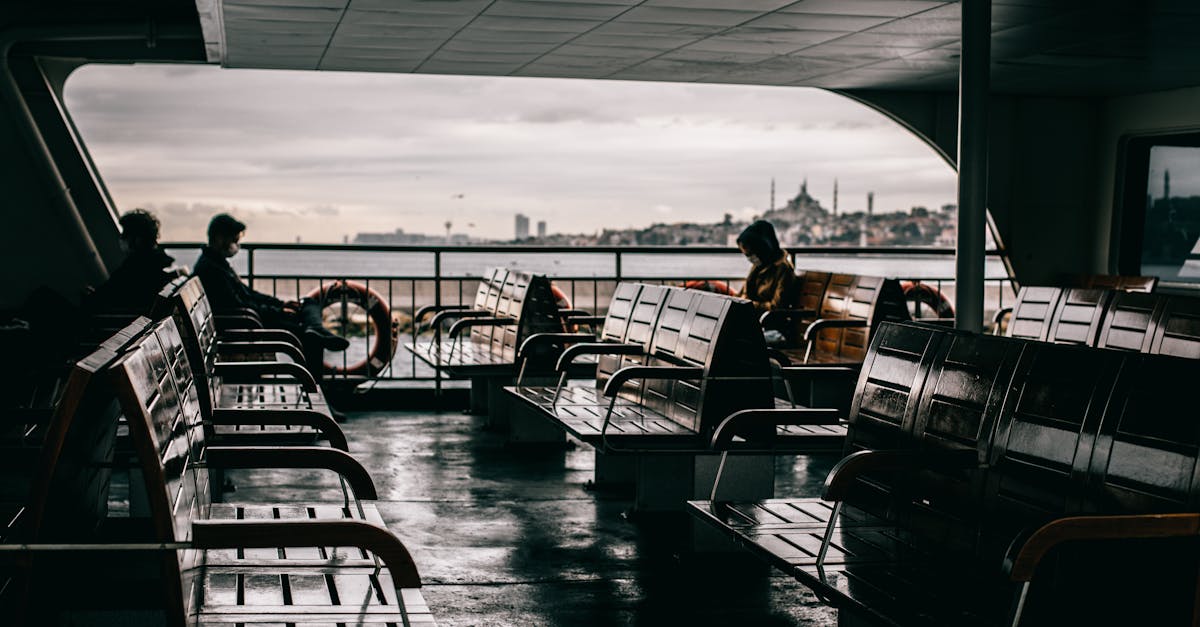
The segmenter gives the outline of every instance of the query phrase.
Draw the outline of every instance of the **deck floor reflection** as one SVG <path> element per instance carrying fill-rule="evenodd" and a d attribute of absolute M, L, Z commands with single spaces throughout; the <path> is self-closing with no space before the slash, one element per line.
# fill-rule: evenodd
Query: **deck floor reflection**
<path fill-rule="evenodd" d="M 389 527 L 411 550 L 423 577 L 425 596 L 442 627 L 476 625 L 565 626 L 631 624 L 750 625 L 779 626 L 836 624 L 836 612 L 822 605 L 805 587 L 746 555 L 693 557 L 683 547 L 685 518 L 658 518 L 633 522 L 623 515 L 632 503 L 626 496 L 591 493 L 582 487 L 592 475 L 593 453 L 585 445 L 569 450 L 535 452 L 506 448 L 502 436 L 483 430 L 484 418 L 457 413 L 357 412 L 344 425 L 354 455 L 370 470 L 379 491 L 379 508 Z M 269 472 L 230 472 L 238 490 L 227 497 L 232 500 L 342 499 L 335 479 L 323 473 Z M 777 496 L 816 494 L 833 460 L 783 457 L 777 461 Z"/>

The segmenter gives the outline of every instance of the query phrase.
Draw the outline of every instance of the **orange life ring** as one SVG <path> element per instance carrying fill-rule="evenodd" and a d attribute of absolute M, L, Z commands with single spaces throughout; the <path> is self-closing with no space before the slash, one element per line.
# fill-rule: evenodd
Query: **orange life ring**
<path fill-rule="evenodd" d="M 910 311 L 915 316 L 923 306 L 933 310 L 936 318 L 954 318 L 954 307 L 941 291 L 929 284 L 911 281 L 902 281 L 901 285 L 906 301 L 911 304 Z"/>
<path fill-rule="evenodd" d="M 328 363 L 324 364 L 326 371 L 340 374 L 372 377 L 378 375 L 389 365 L 398 341 L 397 325 L 392 318 L 389 305 L 379 293 L 363 284 L 352 281 L 336 281 L 310 291 L 307 297 L 317 300 L 322 309 L 332 304 L 346 302 L 356 304 L 364 309 L 375 327 L 375 340 L 370 346 L 366 357 L 359 361 L 342 366 Z"/>
<path fill-rule="evenodd" d="M 683 284 L 684 288 L 697 290 L 733 296 L 737 294 L 725 282 L 713 280 L 691 280 Z"/>
<path fill-rule="evenodd" d="M 555 284 L 551 283 L 550 288 L 552 294 L 555 300 L 555 303 L 559 311 L 568 311 L 573 309 L 573 305 L 571 300 L 564 291 Z M 569 324 L 564 319 L 562 323 L 564 332 L 571 333 L 577 331 L 577 325 Z"/>

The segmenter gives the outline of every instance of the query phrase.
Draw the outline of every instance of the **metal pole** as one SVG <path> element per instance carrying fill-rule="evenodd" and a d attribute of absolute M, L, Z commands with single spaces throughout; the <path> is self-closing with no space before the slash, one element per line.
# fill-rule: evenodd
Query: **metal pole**
<path fill-rule="evenodd" d="M 988 167 L 988 118 L 990 55 L 991 0 L 963 0 L 961 20 L 962 50 L 960 60 L 958 174 L 958 216 L 956 254 L 955 326 L 960 329 L 977 332 L 982 331 L 983 315 L 986 211 Z"/>

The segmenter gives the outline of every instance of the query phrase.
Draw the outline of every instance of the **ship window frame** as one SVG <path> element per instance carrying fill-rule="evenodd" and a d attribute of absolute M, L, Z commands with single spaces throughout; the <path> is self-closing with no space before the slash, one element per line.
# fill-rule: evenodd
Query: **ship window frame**
<path fill-rule="evenodd" d="M 1124 141 L 1118 196 L 1120 204 L 1117 214 L 1121 219 L 1118 225 L 1118 273 L 1122 275 L 1143 276 L 1142 263 L 1147 211 L 1146 196 L 1149 183 L 1150 157 L 1152 148 L 1166 146 L 1200 148 L 1200 129 L 1191 131 L 1127 137 Z"/>

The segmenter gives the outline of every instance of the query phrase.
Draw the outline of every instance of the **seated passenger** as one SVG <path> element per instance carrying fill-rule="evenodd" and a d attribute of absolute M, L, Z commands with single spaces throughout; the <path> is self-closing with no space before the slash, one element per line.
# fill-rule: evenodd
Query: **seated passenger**
<path fill-rule="evenodd" d="M 170 281 L 179 275 L 168 269 L 175 261 L 158 246 L 160 222 L 151 212 L 141 209 L 134 209 L 122 215 L 119 220 L 122 229 L 121 243 L 127 254 L 120 266 L 110 274 L 109 279 L 84 300 L 84 307 L 92 313 L 125 312 L 140 314 L 148 313 L 158 292 Z"/>
<path fill-rule="evenodd" d="M 208 242 L 197 261 L 193 274 L 200 279 L 214 312 L 219 313 L 239 308 L 247 308 L 255 311 L 267 326 L 285 329 L 297 334 L 305 344 L 307 356 L 309 345 L 336 351 L 345 350 L 349 345 L 348 341 L 324 328 L 320 304 L 312 299 L 285 302 L 272 296 L 258 292 L 243 283 L 228 261 L 239 249 L 238 243 L 245 231 L 246 225 L 228 214 L 218 214 L 211 219 L 207 232 Z"/>
<path fill-rule="evenodd" d="M 780 246 L 773 226 L 768 221 L 758 220 L 749 225 L 738 237 L 737 242 L 739 249 L 752 264 L 744 286 L 738 295 L 751 301 L 759 312 L 763 312 L 778 308 L 786 308 L 791 306 L 795 288 L 795 270 L 787 254 Z"/>

